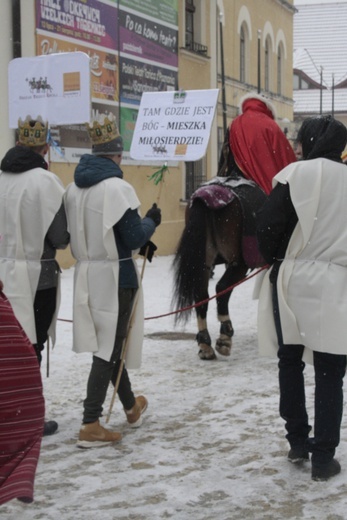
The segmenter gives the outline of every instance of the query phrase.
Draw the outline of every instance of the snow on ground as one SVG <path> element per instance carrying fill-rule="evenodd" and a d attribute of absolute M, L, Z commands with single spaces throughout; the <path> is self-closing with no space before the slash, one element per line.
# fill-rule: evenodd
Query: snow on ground
<path fill-rule="evenodd" d="M 326 483 L 313 482 L 310 477 L 310 463 L 298 468 L 286 461 L 288 447 L 282 420 L 278 417 L 278 389 L 276 360 L 259 358 L 257 350 L 256 319 L 257 302 L 252 300 L 253 278 L 235 289 L 229 305 L 235 330 L 232 355 L 212 362 L 199 360 L 195 340 L 196 328 L 194 315 L 186 326 L 175 327 L 172 316 L 146 321 L 142 369 L 130 373 L 135 393 L 148 396 L 149 406 L 141 429 L 133 430 L 128 427 L 120 404 L 117 400 L 108 426 L 124 434 L 121 444 L 92 450 L 79 450 L 75 444 L 81 420 L 82 406 L 90 364 L 90 354 L 74 354 L 71 350 L 71 323 L 59 320 L 57 345 L 50 357 L 50 377 L 46 379 L 44 359 L 42 370 L 48 418 L 55 418 L 59 423 L 59 432 L 51 437 L 44 438 L 35 483 L 35 502 L 29 506 L 13 501 L 0 507 L 0 519 L 5 520 L 212 520 L 280 520 L 340 520 L 347 519 L 347 424 L 344 418 L 337 458 L 342 462 L 342 473 Z M 172 290 L 171 256 L 154 258 L 144 271 L 145 316 L 150 317 L 169 312 Z M 73 268 L 62 273 L 62 302 L 59 315 L 61 319 L 71 319 Z M 313 367 L 306 367 L 308 408 L 312 417 L 313 389 Z M 209 323 L 211 335 L 216 337 L 219 328 L 215 318 L 215 299 L 210 304 Z M 215 284 L 223 268 L 219 265 L 210 284 L 210 295 L 215 294 Z M 104 408 L 107 413 L 112 393 L 111 388 Z"/>

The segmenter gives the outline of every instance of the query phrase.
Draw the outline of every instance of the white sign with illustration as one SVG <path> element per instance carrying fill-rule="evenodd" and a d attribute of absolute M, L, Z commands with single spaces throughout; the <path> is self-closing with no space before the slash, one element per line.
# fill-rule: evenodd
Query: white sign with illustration
<path fill-rule="evenodd" d="M 205 155 L 209 139 L 218 97 L 218 88 L 208 90 L 200 90 L 165 92 L 146 92 L 142 94 L 141 101 L 131 145 L 130 156 L 136 160 L 147 160 L 168 161 L 172 160 L 195 161 L 200 159 Z"/>
<path fill-rule="evenodd" d="M 9 128 L 17 128 L 19 118 L 24 119 L 29 115 L 34 118 L 40 116 L 51 125 L 63 125 L 84 123 L 90 120 L 91 99 L 90 94 L 90 58 L 86 53 L 78 51 L 25 58 L 16 58 L 9 63 L 8 70 L 9 96 Z"/>

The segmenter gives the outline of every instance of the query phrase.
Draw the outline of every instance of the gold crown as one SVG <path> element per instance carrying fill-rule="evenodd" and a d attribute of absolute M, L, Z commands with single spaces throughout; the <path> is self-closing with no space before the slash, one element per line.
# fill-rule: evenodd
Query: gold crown
<path fill-rule="evenodd" d="M 94 121 L 91 127 L 88 123 L 86 124 L 88 131 L 89 135 L 92 141 L 93 145 L 98 145 L 107 143 L 115 139 L 120 136 L 116 122 L 116 121 L 111 120 L 106 116 L 102 123 L 98 121 Z"/>
<path fill-rule="evenodd" d="M 23 122 L 22 119 L 18 119 L 18 139 L 19 143 L 23 145 L 32 147 L 45 145 L 47 142 L 48 128 L 48 124 L 44 122 L 39 115 L 37 119 L 33 119 L 31 116 L 27 116 Z"/>

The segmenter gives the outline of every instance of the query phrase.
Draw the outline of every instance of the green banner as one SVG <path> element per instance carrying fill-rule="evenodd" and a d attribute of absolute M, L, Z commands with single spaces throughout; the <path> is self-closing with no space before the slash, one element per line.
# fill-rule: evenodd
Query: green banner
<path fill-rule="evenodd" d="M 120 114 L 120 132 L 123 138 L 124 146 L 124 151 L 129 152 L 130 150 L 132 139 L 138 113 L 138 109 L 133 109 L 129 108 L 121 107 Z"/>
<path fill-rule="evenodd" d="M 120 0 L 119 3 L 120 7 L 127 7 L 134 10 L 163 22 L 169 23 L 173 25 L 178 25 L 178 0 Z"/>

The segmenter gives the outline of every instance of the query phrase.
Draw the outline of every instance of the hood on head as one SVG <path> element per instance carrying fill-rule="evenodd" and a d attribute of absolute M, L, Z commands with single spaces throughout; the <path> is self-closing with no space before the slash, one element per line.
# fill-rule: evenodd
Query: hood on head
<path fill-rule="evenodd" d="M 311 117 L 303 121 L 298 133 L 297 141 L 301 144 L 303 159 L 326 158 L 341 162 L 341 155 L 346 146 L 347 138 L 347 130 L 344 124 L 330 116 Z"/>
<path fill-rule="evenodd" d="M 274 106 L 269 99 L 262 95 L 257 93 L 249 93 L 242 97 L 239 104 L 239 113 L 242 114 L 246 112 L 250 108 L 255 108 L 255 107 L 268 113 L 269 116 L 275 120 L 277 116 L 276 114 L 276 110 Z"/>

